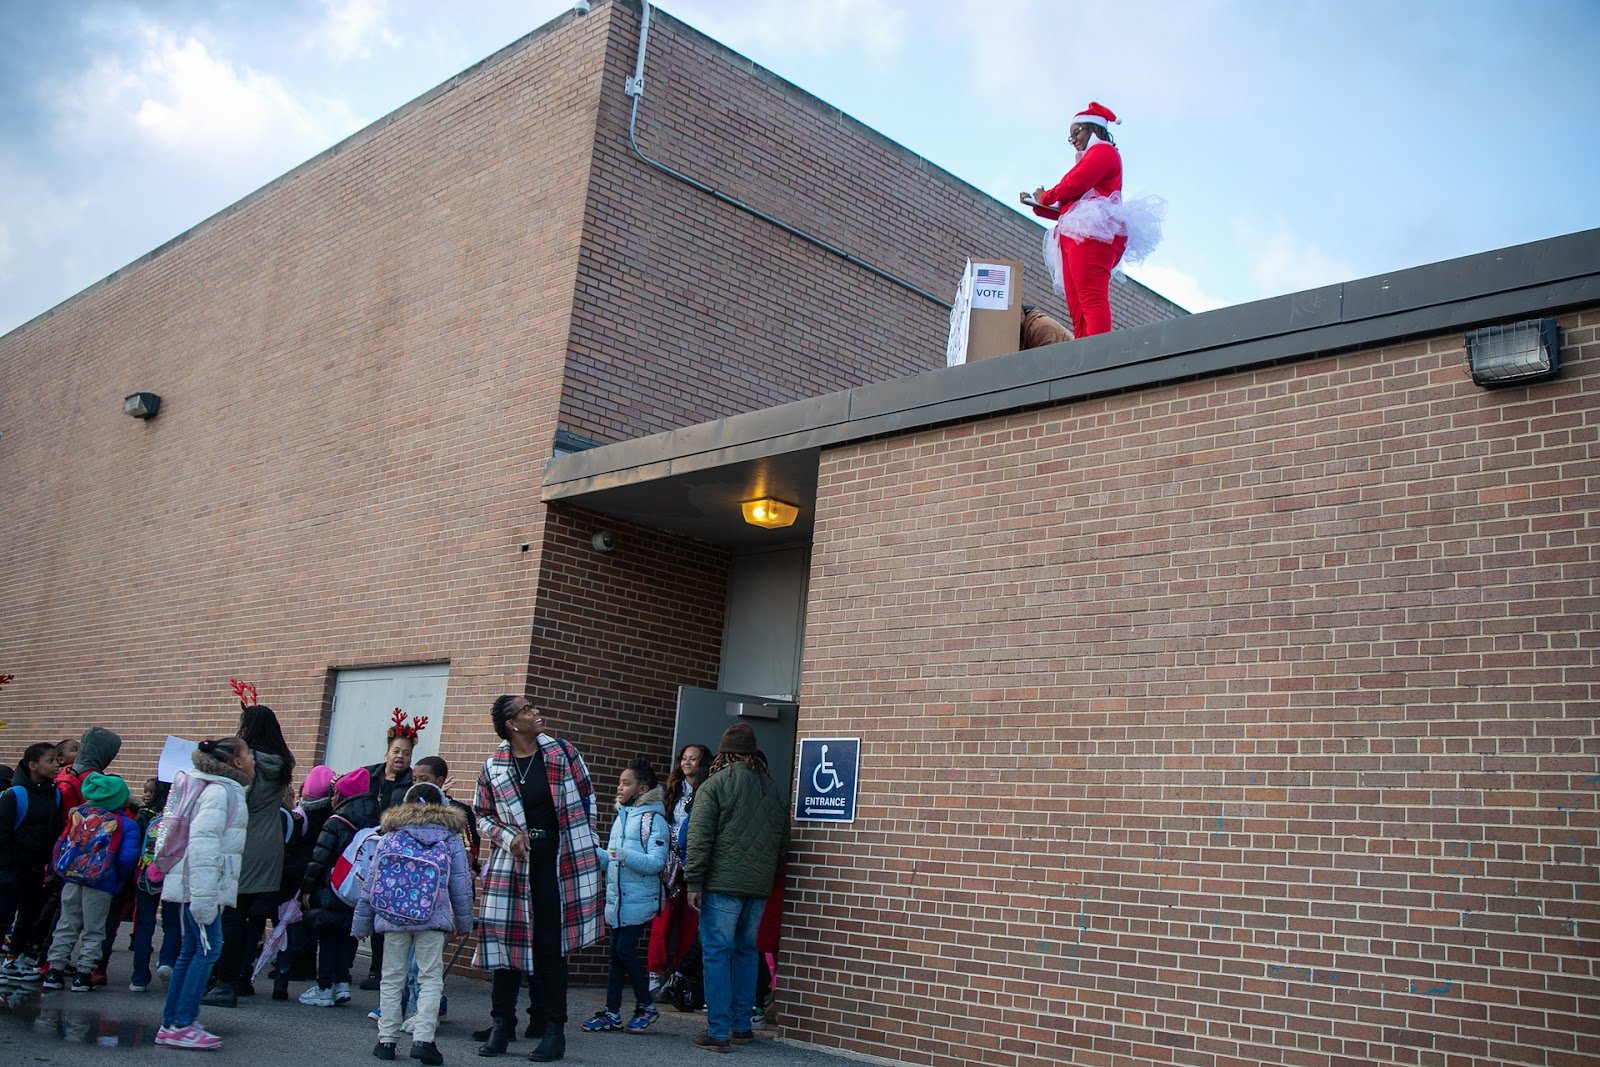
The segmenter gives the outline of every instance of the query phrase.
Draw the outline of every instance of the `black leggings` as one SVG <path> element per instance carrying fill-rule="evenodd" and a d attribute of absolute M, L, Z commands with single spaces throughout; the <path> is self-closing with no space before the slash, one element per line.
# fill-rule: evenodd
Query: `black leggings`
<path fill-rule="evenodd" d="M 532 857 L 532 882 L 530 900 L 533 923 L 533 952 L 534 974 L 529 977 L 530 997 L 541 1001 L 545 1023 L 564 1024 L 567 1020 L 568 965 L 562 950 L 561 908 L 556 876 L 554 848 L 536 850 Z M 493 973 L 491 992 L 491 1014 L 498 1019 L 514 1024 L 517 994 L 523 980 L 522 972 L 512 969 L 496 969 Z M 538 1013 L 530 1009 L 530 1021 L 538 1025 Z"/>
<path fill-rule="evenodd" d="M 247 984 L 254 962 L 254 955 L 265 934 L 267 919 L 264 909 L 271 906 L 277 894 L 239 894 L 235 907 L 224 908 L 222 914 L 223 947 L 214 971 L 218 983 Z"/>

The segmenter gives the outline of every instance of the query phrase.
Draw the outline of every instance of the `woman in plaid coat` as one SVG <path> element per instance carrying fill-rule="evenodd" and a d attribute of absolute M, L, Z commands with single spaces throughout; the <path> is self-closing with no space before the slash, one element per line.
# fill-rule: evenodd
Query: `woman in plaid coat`
<path fill-rule="evenodd" d="M 514 1034 L 516 995 L 526 973 L 535 975 L 543 998 L 543 1040 L 528 1058 L 541 1062 L 561 1059 L 564 1055 L 567 988 L 566 955 L 599 940 L 603 933 L 604 880 L 596 854 L 599 842 L 594 827 L 592 786 L 582 758 L 568 741 L 545 734 L 542 715 L 526 697 L 505 695 L 497 699 L 492 709 L 493 725 L 502 742 L 480 770 L 473 807 L 483 841 L 493 846 L 483 881 L 479 923 L 480 965 L 493 971 L 492 1004 L 493 1025 L 480 1055 L 503 1053 Z"/>

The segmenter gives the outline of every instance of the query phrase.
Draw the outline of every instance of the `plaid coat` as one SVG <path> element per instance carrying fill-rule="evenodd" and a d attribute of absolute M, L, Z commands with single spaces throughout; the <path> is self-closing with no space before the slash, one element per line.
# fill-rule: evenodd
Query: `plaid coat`
<path fill-rule="evenodd" d="M 502 742 L 480 770 L 473 807 L 483 841 L 492 847 L 482 884 L 479 923 L 479 965 L 487 969 L 511 968 L 526 973 L 534 972 L 529 862 L 513 858 L 509 844 L 526 826 L 520 790 L 514 773 L 509 742 Z M 599 844 L 593 821 L 593 788 L 581 757 L 569 742 L 542 734 L 538 736 L 559 826 L 557 876 L 561 899 L 563 955 L 599 941 L 603 933 L 604 881 L 596 853 Z"/>

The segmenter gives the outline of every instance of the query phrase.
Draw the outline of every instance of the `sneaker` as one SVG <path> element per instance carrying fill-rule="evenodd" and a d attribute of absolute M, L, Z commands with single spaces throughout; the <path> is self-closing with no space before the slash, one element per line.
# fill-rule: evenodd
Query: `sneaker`
<path fill-rule="evenodd" d="M 155 1039 L 155 1044 L 182 1049 L 209 1050 L 220 1048 L 222 1042 L 220 1038 L 206 1031 L 195 1023 L 183 1028 L 163 1027 L 158 1030 Z"/>
<path fill-rule="evenodd" d="M 335 1006 L 340 1006 L 350 1003 L 352 999 L 349 984 L 336 982 L 332 988 L 333 1002 Z"/>
<path fill-rule="evenodd" d="M 174 969 L 168 965 L 160 965 L 157 969 L 156 974 L 164 984 L 170 983 Z"/>
<path fill-rule="evenodd" d="M 19 956 L 6 968 L 0 970 L 0 974 L 16 983 L 31 983 L 41 981 L 42 975 L 36 961 L 29 957 Z"/>
<path fill-rule="evenodd" d="M 362 991 L 376 991 L 380 989 L 381 985 L 381 974 L 370 973 L 360 984 L 359 987 Z"/>
<path fill-rule="evenodd" d="M 409 1057 L 418 1060 L 429 1067 L 436 1067 L 443 1064 L 443 1056 L 434 1041 L 413 1042 Z"/>
<path fill-rule="evenodd" d="M 743 1031 L 731 1031 L 729 1039 L 730 1043 L 743 1045 L 753 1042 L 754 1038 L 753 1032 L 749 1030 Z"/>
<path fill-rule="evenodd" d="M 108 984 L 108 975 L 104 967 L 94 969 L 90 972 L 88 980 L 92 986 L 104 986 Z"/>
<path fill-rule="evenodd" d="M 758 1005 L 752 1009 L 751 1026 L 752 1031 L 765 1029 L 766 1021 L 766 1008 Z"/>
<path fill-rule="evenodd" d="M 333 1007 L 335 1003 L 333 989 L 312 985 L 303 992 L 298 999 L 300 1004 L 308 1006 L 323 1007 Z"/>
<path fill-rule="evenodd" d="M 73 992 L 91 992 L 95 987 L 90 976 L 82 974 L 74 976 L 69 989 Z"/>
<path fill-rule="evenodd" d="M 129 987 L 129 992 L 141 993 L 147 991 L 148 987 L 148 980 L 142 983 L 137 981 L 130 982 Z"/>
<path fill-rule="evenodd" d="M 67 984 L 63 970 L 52 968 L 47 971 L 42 980 L 42 987 L 46 990 L 63 990 Z"/>
<path fill-rule="evenodd" d="M 409 1034 L 414 1034 L 419 1021 L 417 1016 L 413 1015 L 405 1019 L 401 1026 L 402 1032 Z"/>
<path fill-rule="evenodd" d="M 653 997 L 658 997 L 667 980 L 667 975 L 660 973 L 651 973 L 648 977 L 650 991 Z"/>
<path fill-rule="evenodd" d="M 381 1019 L 381 1009 L 374 1009 L 369 1012 L 367 1017 L 371 1020 L 378 1021 Z"/>
<path fill-rule="evenodd" d="M 614 1031 L 622 1029 L 622 1022 L 619 1014 L 604 1010 L 596 1012 L 590 1019 L 581 1024 L 581 1028 L 587 1033 Z"/>
<path fill-rule="evenodd" d="M 632 1017 L 626 1025 L 626 1031 L 630 1033 L 644 1033 L 659 1017 L 659 1012 L 652 1006 L 637 1007 Z"/>
<path fill-rule="evenodd" d="M 692 1047 L 709 1052 L 727 1054 L 731 1052 L 731 1046 L 729 1040 L 715 1039 L 707 1031 L 691 1041 Z"/>
<path fill-rule="evenodd" d="M 382 1060 L 394 1061 L 396 1057 L 396 1044 L 391 1042 L 386 1042 L 380 1041 L 374 1047 L 372 1053 L 373 1057 Z"/>

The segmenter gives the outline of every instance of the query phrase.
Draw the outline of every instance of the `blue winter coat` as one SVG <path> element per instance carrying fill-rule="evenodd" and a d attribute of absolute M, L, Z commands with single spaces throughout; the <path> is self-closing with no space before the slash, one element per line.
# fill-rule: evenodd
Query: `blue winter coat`
<path fill-rule="evenodd" d="M 597 850 L 601 865 L 606 873 L 605 921 L 610 928 L 639 925 L 649 921 L 661 910 L 664 895 L 658 874 L 666 861 L 669 824 L 662 804 L 662 790 L 656 787 L 635 800 L 633 804 L 619 808 L 611 827 L 607 849 Z M 622 856 L 621 863 L 613 863 L 610 856 L 614 852 Z"/>
<path fill-rule="evenodd" d="M 371 896 L 374 880 L 370 879 L 364 884 L 354 915 L 351 932 L 354 937 L 365 937 L 374 933 L 415 932 L 431 930 L 465 934 L 473 932 L 472 872 L 462 838 L 466 823 L 466 814 L 458 807 L 403 802 L 384 811 L 379 824 L 381 835 L 372 863 L 375 872 L 385 852 L 396 850 L 401 837 L 408 836 L 425 846 L 443 842 L 451 856 L 447 891 L 436 898 L 431 919 L 422 926 L 396 924 L 374 909 Z"/>

